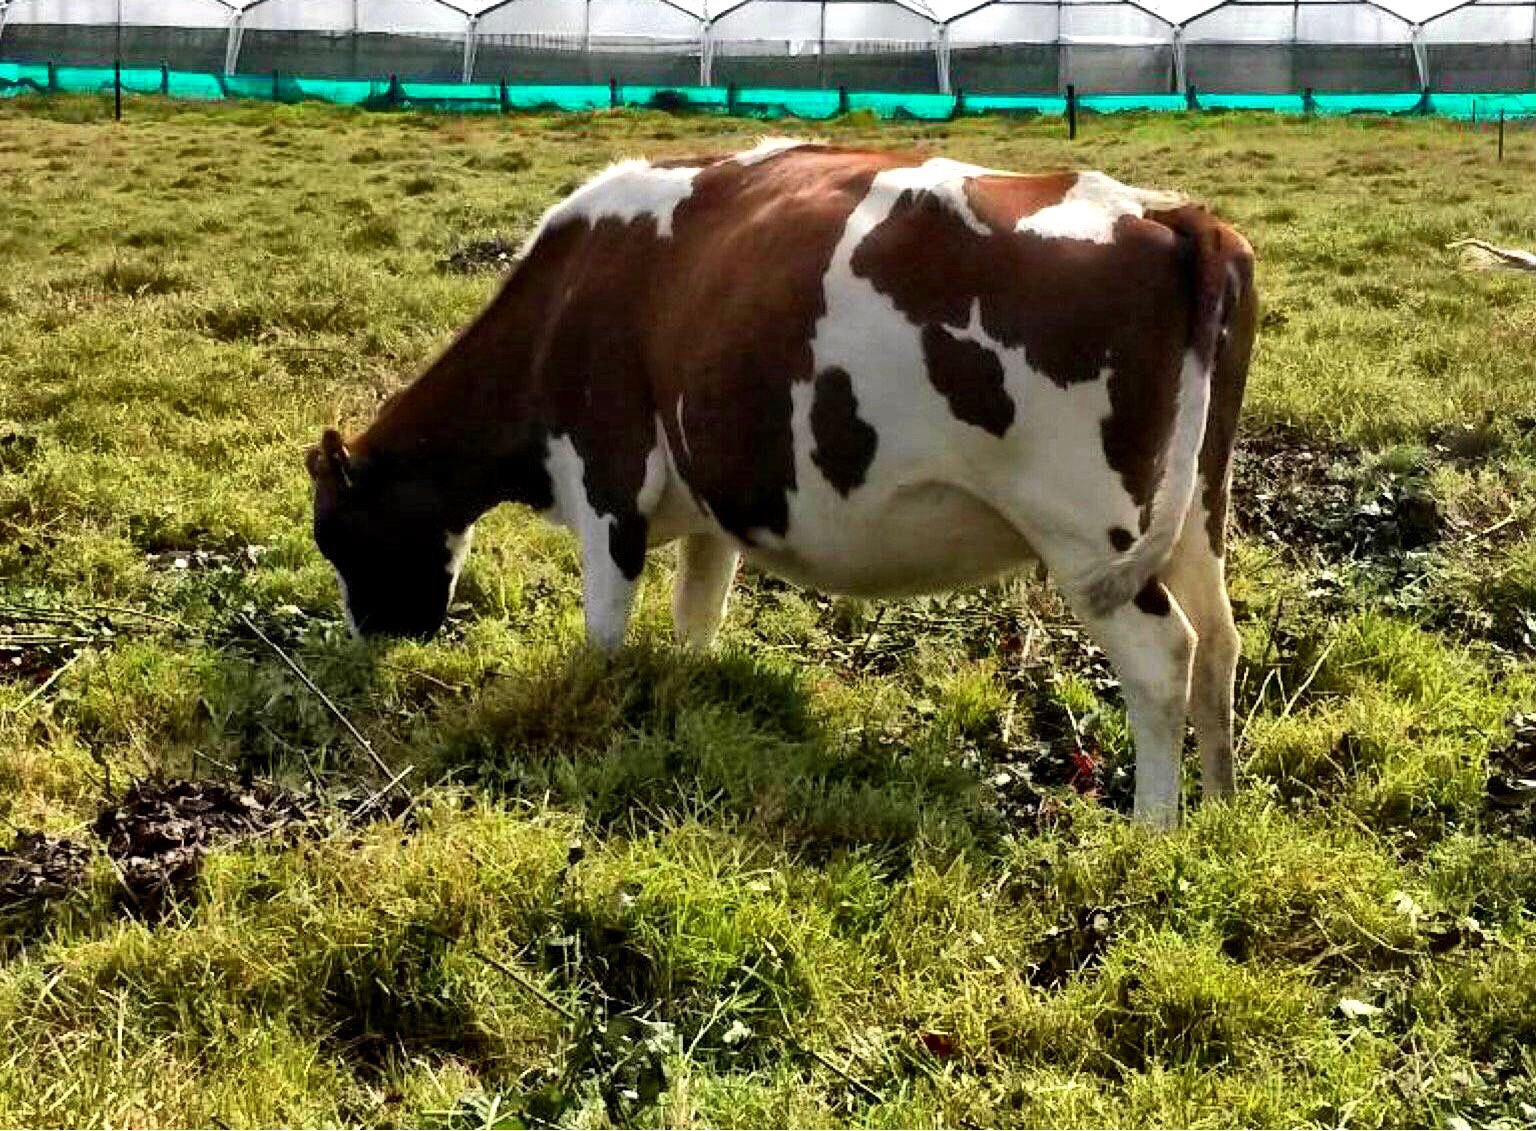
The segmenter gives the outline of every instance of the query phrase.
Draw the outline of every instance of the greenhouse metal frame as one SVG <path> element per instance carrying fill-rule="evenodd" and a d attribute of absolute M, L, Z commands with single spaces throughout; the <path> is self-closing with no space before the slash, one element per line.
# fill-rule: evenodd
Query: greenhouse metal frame
<path fill-rule="evenodd" d="M 1388 0 L 1220 0 L 1180 12 L 1143 0 L 953 0 L 945 11 L 918 0 L 488 0 L 248 0 L 0 0 L 0 62 L 164 66 L 226 75 L 274 73 L 341 78 L 380 78 L 441 82 L 634 83 L 669 86 L 803 87 L 975 94 L 1140 93 L 1298 93 L 1304 91 L 1452 92 L 1536 89 L 1536 0 L 1467 0 L 1435 10 L 1398 9 Z"/>

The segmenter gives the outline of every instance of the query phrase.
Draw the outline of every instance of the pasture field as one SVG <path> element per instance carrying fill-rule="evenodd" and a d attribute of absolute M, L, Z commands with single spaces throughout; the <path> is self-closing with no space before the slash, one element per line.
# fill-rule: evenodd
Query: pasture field
<path fill-rule="evenodd" d="M 0 838 L 17 856 L 0 865 L 0 1124 L 548 1126 L 1529 1125 L 1536 1116 L 1536 729 L 1519 714 L 1536 709 L 1536 286 L 1525 276 L 1459 271 L 1450 239 L 1536 246 L 1536 137 L 1517 133 L 1497 165 L 1491 136 L 1439 121 L 1222 116 L 1091 119 L 1070 147 L 1058 121 L 971 120 L 944 126 L 841 120 L 813 130 L 838 141 L 911 146 L 1007 168 L 1083 166 L 1201 196 L 1248 233 L 1259 252 L 1264 316 L 1245 420 L 1232 585 L 1242 631 L 1240 797 L 1158 837 L 1130 826 L 1126 733 L 1114 680 L 1038 578 L 888 606 L 832 600 L 750 573 L 741 580 L 718 655 L 687 659 L 670 647 L 667 553 L 655 555 L 627 652 L 610 666 L 583 653 L 573 540 L 509 509 L 483 522 L 448 634 L 430 645 L 358 646 L 342 628 L 333 574 L 310 544 L 304 450 L 329 423 L 357 426 L 489 297 L 499 246 L 515 247 L 543 208 L 612 158 L 749 146 L 760 125 L 642 113 L 470 119 L 290 106 L 199 107 L 133 99 L 120 126 L 104 101 L 60 99 L 0 105 Z M 385 775 L 251 626 L 295 657 L 416 799 L 369 801 Z"/>

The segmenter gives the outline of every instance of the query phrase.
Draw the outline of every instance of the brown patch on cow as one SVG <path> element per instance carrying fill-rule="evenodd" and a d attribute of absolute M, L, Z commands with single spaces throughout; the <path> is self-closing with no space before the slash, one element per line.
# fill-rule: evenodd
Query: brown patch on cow
<path fill-rule="evenodd" d="M 909 162 L 884 154 L 854 154 L 804 145 L 749 167 L 727 160 L 704 170 L 694 179 L 692 195 L 673 212 L 674 238 L 656 249 L 658 259 L 640 274 L 655 281 L 642 305 L 652 346 L 648 362 L 661 419 L 682 477 L 723 528 L 749 543 L 759 530 L 782 536 L 788 531 L 788 492 L 796 486 L 791 419 L 791 386 L 815 377 L 811 342 L 817 322 L 826 313 L 822 280 L 848 220 L 879 171 Z M 683 397 L 687 444 L 678 431 L 676 402 Z M 699 331 L 700 317 L 707 318 L 708 332 Z"/>
<path fill-rule="evenodd" d="M 863 484 L 878 444 L 878 437 L 874 428 L 858 416 L 858 405 L 849 374 L 841 368 L 833 367 L 816 376 L 810 423 L 816 446 L 811 453 L 811 458 L 831 485 L 844 497 Z"/>
<path fill-rule="evenodd" d="M 1137 609 L 1148 615 L 1160 617 L 1168 616 L 1171 611 L 1171 604 L 1167 591 L 1159 581 L 1155 578 L 1148 581 L 1132 600 Z"/>
<path fill-rule="evenodd" d="M 998 356 L 979 342 L 954 336 L 938 324 L 927 324 L 922 330 L 922 347 L 930 381 L 945 398 L 954 416 L 963 422 L 979 427 L 1001 438 L 1013 424 L 1016 407 L 1004 388 L 1004 369 Z"/>
<path fill-rule="evenodd" d="M 1106 458 L 1138 505 L 1149 506 L 1174 418 L 1178 377 L 1189 334 L 1191 308 L 1183 243 L 1164 225 L 1127 216 L 1119 221 L 1111 244 L 1045 238 L 1012 230 L 1018 219 L 1060 201 L 1076 178 L 1054 175 L 1043 177 L 978 177 L 965 184 L 968 202 L 989 233 L 977 232 L 937 195 L 907 191 L 855 251 L 852 266 L 917 326 L 965 328 L 977 311 L 984 334 L 1004 347 L 1023 349 L 1031 366 L 1060 387 L 1100 379 L 1107 372 L 1111 413 L 1102 430 Z"/>
<path fill-rule="evenodd" d="M 1128 530 L 1123 527 L 1117 526 L 1111 528 L 1108 532 L 1108 538 L 1111 545 L 1117 552 L 1123 552 L 1129 549 L 1135 542 L 1135 536 Z"/>

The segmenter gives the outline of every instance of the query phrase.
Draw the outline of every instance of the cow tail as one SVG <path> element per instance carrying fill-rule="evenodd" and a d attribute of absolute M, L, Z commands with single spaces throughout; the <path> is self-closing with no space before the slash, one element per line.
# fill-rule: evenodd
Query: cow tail
<path fill-rule="evenodd" d="M 1228 325 L 1251 274 L 1251 251 L 1244 241 L 1207 214 L 1193 207 L 1151 216 L 1182 236 L 1191 252 L 1194 300 L 1189 340 L 1182 360 L 1173 426 L 1163 455 L 1161 475 L 1151 502 L 1149 520 L 1143 536 L 1088 577 L 1082 589 L 1090 612 L 1103 616 L 1130 601 L 1165 568 L 1180 535 L 1195 494 L 1211 404 L 1213 375 L 1228 336 Z"/>

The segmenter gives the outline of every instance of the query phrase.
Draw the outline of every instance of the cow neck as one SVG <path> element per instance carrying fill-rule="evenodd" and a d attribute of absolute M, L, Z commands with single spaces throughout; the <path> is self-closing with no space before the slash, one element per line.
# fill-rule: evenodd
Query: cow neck
<path fill-rule="evenodd" d="M 392 474 L 425 482 L 440 493 L 451 526 L 462 526 L 502 501 L 541 504 L 546 493 L 543 465 L 545 433 L 528 378 L 527 352 L 509 285 L 412 383 L 387 402 L 372 425 L 357 441 L 362 457 L 390 467 Z"/>

